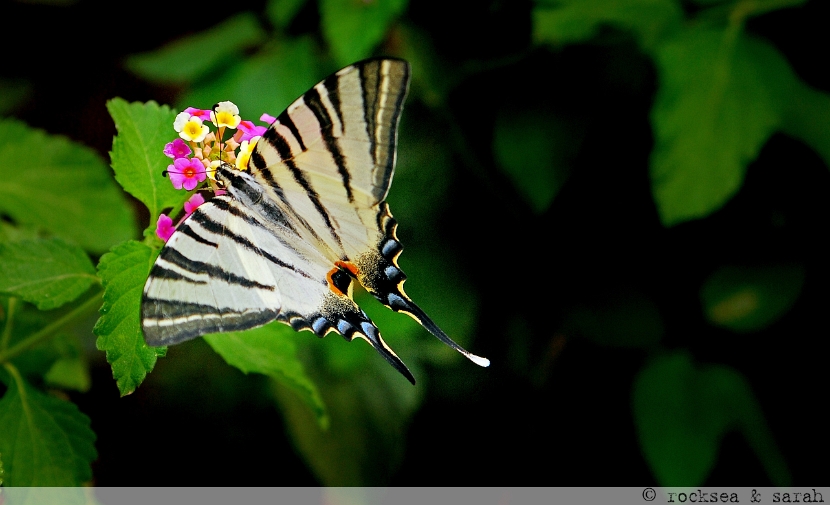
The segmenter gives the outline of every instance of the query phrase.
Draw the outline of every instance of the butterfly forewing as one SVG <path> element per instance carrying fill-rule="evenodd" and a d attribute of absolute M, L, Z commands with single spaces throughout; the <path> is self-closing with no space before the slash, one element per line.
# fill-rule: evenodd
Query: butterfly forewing
<path fill-rule="evenodd" d="M 339 258 L 356 256 L 379 241 L 377 223 L 378 205 L 387 194 L 394 170 L 397 127 L 409 81 L 409 66 L 405 61 L 385 59 L 370 61 L 344 69 L 318 84 L 296 101 L 281 115 L 259 142 L 251 159 L 252 173 L 265 186 L 271 187 L 274 197 L 285 201 L 289 212 L 301 217 L 306 224 L 304 234 L 313 236 Z"/>

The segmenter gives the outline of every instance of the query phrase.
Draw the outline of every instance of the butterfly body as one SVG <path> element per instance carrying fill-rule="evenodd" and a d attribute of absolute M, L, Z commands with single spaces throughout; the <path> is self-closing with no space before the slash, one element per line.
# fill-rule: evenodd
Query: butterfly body
<path fill-rule="evenodd" d="M 333 330 L 351 341 L 356 336 L 365 339 L 391 364 L 414 384 L 414 377 L 382 338 L 376 326 L 351 298 L 353 279 L 391 309 L 408 313 L 433 334 L 484 367 L 490 362 L 468 353 L 452 341 L 403 293 L 404 274 L 396 264 L 402 247 L 395 234 L 396 224 L 385 201 L 394 170 L 397 127 L 409 80 L 409 65 L 401 60 L 375 59 L 349 66 L 313 87 L 280 115 L 258 142 L 249 160 L 250 174 L 223 163 L 216 169 L 215 178 L 228 192 L 201 205 L 179 226 L 160 253 L 145 286 L 142 304 L 142 326 L 148 345 L 169 345 L 205 334 L 254 328 L 276 319 L 291 325 L 296 330 L 310 330 L 321 337 Z"/>

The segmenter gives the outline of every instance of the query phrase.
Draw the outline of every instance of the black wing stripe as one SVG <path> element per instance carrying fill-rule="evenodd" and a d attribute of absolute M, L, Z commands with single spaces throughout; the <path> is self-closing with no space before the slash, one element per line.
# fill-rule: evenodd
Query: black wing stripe
<path fill-rule="evenodd" d="M 279 259 L 255 245 L 248 239 L 231 231 L 231 230 L 222 224 L 212 220 L 204 213 L 193 213 L 192 219 L 209 232 L 232 240 L 246 249 L 251 251 L 264 258 L 281 267 L 292 271 L 300 275 L 309 279 L 313 279 L 313 277 L 304 271 Z M 261 288 L 272 290 L 275 288 L 271 286 Z M 261 284 L 255 283 L 261 286 Z"/>
<path fill-rule="evenodd" d="M 402 91 L 398 93 L 394 107 L 390 112 L 391 116 L 386 123 L 389 127 L 386 156 L 388 173 L 390 174 L 395 162 L 397 138 L 397 130 L 404 102 L 408 91 L 409 73 L 409 65 L 402 65 L 403 75 L 399 77 L 400 82 L 391 83 L 390 89 L 401 89 Z"/>
<path fill-rule="evenodd" d="M 361 86 L 363 93 L 364 120 L 366 128 L 366 134 L 370 144 L 370 152 L 377 164 L 376 139 L 375 133 L 376 125 L 376 107 L 378 95 L 378 83 L 380 79 L 380 65 L 365 65 L 360 68 L 360 74 Z M 371 71 L 374 66 L 378 67 Z"/>
<path fill-rule="evenodd" d="M 213 242 L 209 241 L 197 233 L 185 222 L 177 228 L 177 231 L 180 232 L 198 242 L 209 247 L 218 248 L 218 244 Z"/>
<path fill-rule="evenodd" d="M 326 109 L 319 92 L 316 87 L 305 94 L 303 100 L 316 117 L 321 129 L 321 134 L 327 149 L 336 165 L 349 201 L 350 203 L 354 202 L 354 198 L 351 183 L 351 176 L 345 164 L 345 158 L 333 130 L 334 126 L 331 117 Z M 345 126 L 340 108 L 339 94 L 336 87 L 338 79 L 330 78 L 323 82 L 328 98 L 336 112 L 344 135 L 346 126 Z"/>
<path fill-rule="evenodd" d="M 216 199 L 212 201 L 216 207 L 227 212 L 236 217 L 243 220 L 248 224 L 267 231 L 285 245 L 289 246 L 288 242 L 281 237 L 275 234 L 264 224 L 235 205 L 231 205 L 230 201 L 222 199 Z M 296 235 L 296 231 L 280 210 L 276 207 L 261 201 L 257 206 L 257 210 L 271 222 L 277 223 L 281 226 L 291 231 Z"/>
<path fill-rule="evenodd" d="M 291 150 L 290 144 L 288 142 L 274 127 L 267 129 L 262 138 L 267 141 L 275 148 L 283 162 L 286 163 L 292 160 L 294 156 Z"/>
<path fill-rule="evenodd" d="M 199 284 L 203 285 L 208 283 L 206 281 L 190 278 L 179 273 L 156 264 L 153 268 L 150 274 L 150 278 L 168 280 L 188 282 L 194 284 Z"/>
<path fill-rule="evenodd" d="M 283 190 L 274 177 L 270 169 L 265 166 L 265 161 L 261 154 L 255 151 L 251 157 L 251 161 L 254 162 L 259 174 L 274 190 L 278 197 L 292 217 L 299 223 L 317 240 L 322 242 L 322 240 L 311 225 L 301 216 L 297 212 L 287 198 Z M 290 228 L 296 232 L 292 225 Z"/>
<path fill-rule="evenodd" d="M 196 274 L 205 274 L 213 278 L 219 279 L 229 284 L 235 284 L 243 287 L 274 291 L 275 287 L 264 285 L 246 278 L 234 274 L 215 265 L 190 259 L 186 257 L 173 247 L 168 246 L 163 249 L 159 257 L 165 261 L 178 267 L 185 271 Z"/>
<path fill-rule="evenodd" d="M 235 191 L 239 191 L 249 200 L 250 204 L 255 206 L 267 217 L 271 220 L 293 231 L 293 227 L 285 218 L 282 212 L 276 207 L 266 202 L 263 198 L 263 190 L 259 187 L 252 184 L 250 175 L 232 169 L 228 170 L 220 167 L 217 172 L 229 180 Z M 272 185 L 276 194 L 282 195 L 282 189 L 275 181 Z M 264 164 L 264 160 L 259 153 L 253 152 L 252 159 L 256 157 L 258 161 Z M 244 215 L 238 212 L 234 215 L 240 217 Z"/>
<path fill-rule="evenodd" d="M 397 129 L 407 91 L 409 79 L 409 66 L 398 61 L 377 61 L 360 67 L 360 78 L 363 91 L 364 111 L 364 119 L 366 126 L 366 131 L 370 144 L 370 154 L 376 165 L 383 175 L 383 179 L 379 182 L 379 188 L 383 189 L 384 193 L 379 195 L 379 199 L 385 198 L 385 190 L 389 187 L 394 168 L 397 139 Z"/>
<path fill-rule="evenodd" d="M 278 122 L 287 128 L 288 128 L 297 141 L 300 147 L 303 152 L 307 151 L 307 148 L 300 133 L 293 120 L 292 120 L 287 110 L 279 118 Z"/>
<path fill-rule="evenodd" d="M 341 240 L 332 223 L 331 218 L 328 212 L 322 204 L 319 196 L 305 176 L 290 157 L 290 148 L 283 138 L 273 128 L 266 131 L 262 139 L 268 141 L 277 152 L 285 166 L 291 174 L 296 182 L 302 187 L 309 199 L 322 218 L 332 237 L 334 238 L 341 249 L 343 248 Z M 266 175 L 266 170 L 260 171 L 269 182 L 273 182 L 273 176 L 269 170 Z M 312 233 L 313 229 L 298 214 L 297 216 Z M 296 215 L 296 211 L 292 212 Z"/>
<path fill-rule="evenodd" d="M 278 311 L 271 309 L 238 311 L 197 303 L 149 298 L 143 299 L 142 308 L 143 327 L 147 341 L 155 345 L 171 345 L 208 333 L 243 330 L 260 326 L 278 317 Z"/>
<path fill-rule="evenodd" d="M 144 303 L 154 305 L 156 314 L 162 314 L 164 318 L 172 318 L 193 315 L 201 315 L 220 314 L 219 308 L 211 305 L 173 300 L 165 300 L 148 297 L 144 299 Z"/>

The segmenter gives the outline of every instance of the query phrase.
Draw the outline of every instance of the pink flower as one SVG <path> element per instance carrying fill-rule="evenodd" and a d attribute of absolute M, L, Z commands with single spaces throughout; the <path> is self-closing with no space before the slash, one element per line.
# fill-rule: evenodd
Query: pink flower
<path fill-rule="evenodd" d="M 156 233 L 159 238 L 166 242 L 172 235 L 175 230 L 172 219 L 168 216 L 162 213 L 157 220 L 157 226 Z"/>
<path fill-rule="evenodd" d="M 171 182 L 176 189 L 185 189 L 189 191 L 195 189 L 197 185 L 206 179 L 205 168 L 201 161 L 196 158 L 186 159 L 188 158 L 179 158 L 174 160 L 174 164 L 167 167 Z"/>
<path fill-rule="evenodd" d="M 181 138 L 177 138 L 171 142 L 166 144 L 163 151 L 165 155 L 173 159 L 184 158 L 190 154 L 191 154 L 191 150 L 189 146 Z"/>
<path fill-rule="evenodd" d="M 211 110 L 204 110 L 191 107 L 187 107 L 184 111 L 191 115 L 199 118 L 204 121 L 210 120 L 211 114 Z"/>
<path fill-rule="evenodd" d="M 274 123 L 274 122 L 278 119 L 266 113 L 265 113 L 261 115 L 260 120 L 264 122 L 269 124 L 269 125 Z"/>
<path fill-rule="evenodd" d="M 241 143 L 242 142 L 250 139 L 257 136 L 262 136 L 266 132 L 267 128 L 263 126 L 256 126 L 250 121 L 245 120 L 240 122 L 238 126 L 238 130 L 243 132 L 239 139 L 236 140 Z"/>
<path fill-rule="evenodd" d="M 184 204 L 185 216 L 191 215 L 201 204 L 205 203 L 204 198 L 198 193 L 196 193 Z"/>

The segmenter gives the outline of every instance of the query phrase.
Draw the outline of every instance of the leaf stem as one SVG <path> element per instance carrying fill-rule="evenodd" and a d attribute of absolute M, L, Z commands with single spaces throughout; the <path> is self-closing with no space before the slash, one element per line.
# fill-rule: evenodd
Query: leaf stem
<path fill-rule="evenodd" d="M 14 380 L 19 393 L 25 404 L 26 393 L 23 385 L 23 379 L 18 370 L 12 363 L 3 363 L 3 367 L 7 370 Z"/>
<path fill-rule="evenodd" d="M 82 315 L 87 313 L 91 308 L 100 308 L 103 298 L 103 291 L 99 291 L 80 305 L 57 320 L 48 325 L 37 332 L 27 337 L 7 350 L 5 349 L 0 350 L 0 363 L 5 363 L 20 354 L 44 340 L 50 338 L 59 329 L 69 322 Z"/>
<path fill-rule="evenodd" d="M 2 336 L 0 339 L 0 352 L 5 351 L 8 346 L 10 339 L 14 315 L 15 315 L 15 310 L 17 303 L 17 297 L 10 297 L 9 300 L 8 309 Z"/>
<path fill-rule="evenodd" d="M 807 0 L 740 0 L 734 3 L 726 3 L 705 9 L 698 14 L 697 20 L 709 24 L 720 24 L 725 20 L 731 24 L 735 24 L 742 26 L 746 19 L 773 11 L 788 8 L 796 7 L 804 3 Z"/>
<path fill-rule="evenodd" d="M 163 246 L 164 242 L 159 239 L 155 232 L 156 226 L 152 221 L 152 216 L 149 227 L 145 230 L 143 243 L 155 249 L 159 248 L 157 244 L 160 242 Z M 208 189 L 207 187 L 200 185 L 200 186 L 188 192 L 187 197 L 171 209 L 167 215 L 172 219 L 184 210 L 184 204 L 197 192 Z M 178 223 L 176 223 L 176 228 L 182 220 L 181 217 Z"/>

